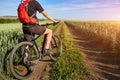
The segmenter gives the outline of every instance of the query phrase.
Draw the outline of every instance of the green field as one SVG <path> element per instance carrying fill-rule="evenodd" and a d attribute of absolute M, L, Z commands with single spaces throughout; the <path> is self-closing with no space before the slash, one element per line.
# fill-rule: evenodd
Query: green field
<path fill-rule="evenodd" d="M 113 53 L 118 53 L 120 49 L 120 46 L 117 44 L 120 44 L 120 26 L 120 22 L 112 21 L 67 21 L 59 23 L 63 26 L 62 27 L 61 36 L 63 44 L 63 53 L 61 57 L 54 63 L 52 71 L 52 75 L 50 80 L 80 80 L 87 80 L 87 77 L 92 74 L 91 73 L 89 69 L 88 70 L 83 60 L 81 53 L 77 47 L 75 45 L 73 41 L 73 38 L 68 28 L 68 26 L 77 29 L 75 30 L 79 30 L 82 34 L 87 34 L 85 35 L 93 37 L 95 36 L 99 36 L 99 37 L 102 41 L 105 44 L 109 44 L 106 46 L 108 46 L 115 52 Z M 9 54 L 13 47 L 19 42 L 23 40 L 22 29 L 21 24 L 19 23 L 7 23 L 5 24 L 0 24 L 0 68 L 0 79 L 6 80 L 6 79 L 8 80 L 12 78 L 9 70 L 8 61 Z M 41 21 L 41 24 L 47 23 L 50 21 Z M 96 39 L 95 37 L 94 39 Z"/>
<path fill-rule="evenodd" d="M 62 40 L 63 44 L 63 51 L 62 55 L 53 66 L 52 75 L 50 80 L 87 80 L 87 79 L 90 74 L 90 72 L 87 68 L 83 61 L 83 59 L 81 53 L 78 48 L 77 48 L 73 42 L 73 38 L 68 29 L 66 24 L 65 23 L 61 23 L 63 24 L 61 35 Z"/>
<path fill-rule="evenodd" d="M 23 40 L 23 36 L 22 27 L 21 23 L 3 23 L 5 24 L 0 24 L 0 73 L 4 78 L 3 72 L 6 74 L 4 75 L 8 74 L 9 76 L 10 70 L 9 72 L 9 67 L 7 66 L 9 66 L 7 61 L 8 61 L 9 54 L 13 48 L 16 44 Z M 50 23 L 50 21 L 41 21 L 41 24 L 48 23 Z"/>

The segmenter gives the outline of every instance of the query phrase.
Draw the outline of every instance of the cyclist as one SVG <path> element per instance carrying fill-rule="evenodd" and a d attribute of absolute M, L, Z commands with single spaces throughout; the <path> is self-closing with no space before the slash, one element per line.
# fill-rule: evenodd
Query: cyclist
<path fill-rule="evenodd" d="M 35 23 L 23 24 L 22 23 L 23 27 L 24 39 L 28 41 L 31 41 L 32 39 L 32 37 L 31 33 L 39 35 L 46 34 L 47 35 L 46 38 L 45 48 L 43 49 L 45 49 L 44 52 L 47 53 L 49 52 L 49 47 L 52 36 L 52 30 L 41 26 L 41 25 L 38 24 L 38 22 Z M 39 2 L 35 0 L 31 0 L 28 5 L 28 15 L 31 16 L 38 11 L 40 13 L 45 17 L 50 20 L 54 23 L 55 23 L 59 22 L 57 21 L 50 16 L 42 7 Z M 37 19 L 36 13 L 33 17 Z M 30 26 L 28 28 L 24 27 L 26 26 Z"/>

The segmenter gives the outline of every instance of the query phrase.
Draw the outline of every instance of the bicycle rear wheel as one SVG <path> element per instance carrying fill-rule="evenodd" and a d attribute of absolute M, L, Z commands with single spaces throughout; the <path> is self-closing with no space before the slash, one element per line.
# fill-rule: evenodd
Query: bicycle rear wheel
<path fill-rule="evenodd" d="M 23 79 L 27 78 L 33 74 L 36 68 L 39 61 L 39 57 L 38 59 L 39 55 L 38 52 L 36 48 L 33 44 L 34 43 L 28 42 L 22 42 L 18 44 L 17 44 L 10 54 L 10 69 L 14 77 L 18 78 L 19 79 Z M 26 45 L 28 47 L 26 50 Z M 24 54 L 26 54 L 27 52 L 28 56 Z"/>
<path fill-rule="evenodd" d="M 55 61 L 59 56 L 60 58 L 60 56 L 62 52 L 62 42 L 59 36 L 55 35 L 53 35 L 52 38 L 51 42 L 50 47 L 51 54 L 49 54 L 51 58 L 51 59 Z"/>

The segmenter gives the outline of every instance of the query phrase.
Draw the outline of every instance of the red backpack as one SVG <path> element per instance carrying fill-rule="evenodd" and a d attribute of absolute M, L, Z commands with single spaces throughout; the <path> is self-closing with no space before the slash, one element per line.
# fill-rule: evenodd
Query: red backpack
<path fill-rule="evenodd" d="M 22 2 L 21 3 L 18 7 L 18 17 L 21 23 L 27 24 L 30 23 L 36 23 L 38 21 L 34 18 L 33 17 L 34 13 L 32 16 L 29 16 L 27 11 L 26 8 L 27 8 L 29 3 L 31 0 L 26 0 Z"/>

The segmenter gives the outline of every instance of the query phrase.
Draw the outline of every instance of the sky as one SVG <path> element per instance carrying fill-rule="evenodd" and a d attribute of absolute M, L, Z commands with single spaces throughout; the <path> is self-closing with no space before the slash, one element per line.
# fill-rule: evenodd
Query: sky
<path fill-rule="evenodd" d="M 120 0 L 37 0 L 42 6 L 45 10 L 46 11 L 54 18 L 56 19 L 69 20 L 120 20 Z M 21 0 L 1 0 L 0 3 L 0 16 L 17 16 L 17 8 Z M 37 14 L 38 18 L 45 18 L 44 16 L 38 13 Z"/>

